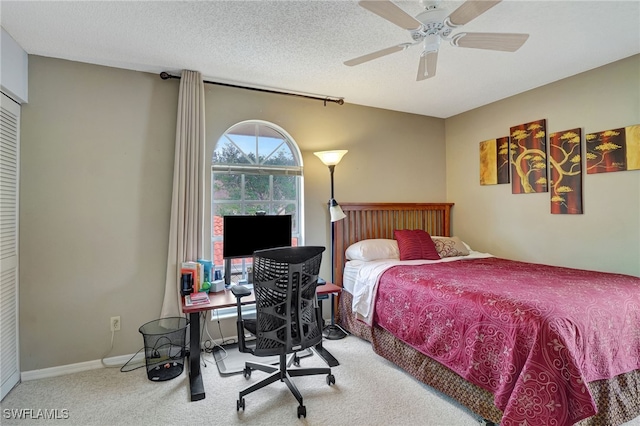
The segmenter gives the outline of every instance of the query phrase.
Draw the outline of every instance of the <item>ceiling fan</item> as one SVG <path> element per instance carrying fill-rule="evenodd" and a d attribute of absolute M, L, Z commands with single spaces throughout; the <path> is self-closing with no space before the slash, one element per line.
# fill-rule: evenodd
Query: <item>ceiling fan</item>
<path fill-rule="evenodd" d="M 346 66 L 353 66 L 406 49 L 417 44 L 423 43 L 423 50 L 420 56 L 417 77 L 417 81 L 427 79 L 435 76 L 439 48 L 441 40 L 449 41 L 453 45 L 459 47 L 483 49 L 513 52 L 519 49 L 528 38 L 529 34 L 511 33 L 495 33 L 461 32 L 451 36 L 452 31 L 476 18 L 503 0 L 468 0 L 447 16 L 447 11 L 439 7 L 439 1 L 420 0 L 420 4 L 426 9 L 414 18 L 389 0 L 361 0 L 359 5 L 398 26 L 409 31 L 413 42 L 403 43 L 343 62 Z"/>

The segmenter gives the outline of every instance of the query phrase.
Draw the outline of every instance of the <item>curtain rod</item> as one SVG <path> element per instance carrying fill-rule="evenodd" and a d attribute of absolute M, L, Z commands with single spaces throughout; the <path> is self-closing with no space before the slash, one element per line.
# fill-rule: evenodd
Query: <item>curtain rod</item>
<path fill-rule="evenodd" d="M 268 93 L 300 97 L 308 99 L 323 101 L 325 106 L 329 102 L 337 103 L 339 106 L 344 104 L 344 98 L 319 97 L 301 94 L 258 88 L 224 83 L 204 80 L 203 82 L 207 84 L 212 84 L 235 88 L 250 90 Z M 163 80 L 172 79 L 181 79 L 181 77 L 172 75 L 166 72 L 161 72 L 160 76 Z"/>

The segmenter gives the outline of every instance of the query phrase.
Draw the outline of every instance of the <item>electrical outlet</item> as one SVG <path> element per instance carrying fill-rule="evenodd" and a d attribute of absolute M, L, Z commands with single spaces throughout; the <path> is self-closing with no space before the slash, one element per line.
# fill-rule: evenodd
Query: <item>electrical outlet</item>
<path fill-rule="evenodd" d="M 120 316 L 114 316 L 116 317 L 111 317 L 110 324 L 110 328 L 112 332 L 115 331 L 120 331 L 121 327 Z"/>

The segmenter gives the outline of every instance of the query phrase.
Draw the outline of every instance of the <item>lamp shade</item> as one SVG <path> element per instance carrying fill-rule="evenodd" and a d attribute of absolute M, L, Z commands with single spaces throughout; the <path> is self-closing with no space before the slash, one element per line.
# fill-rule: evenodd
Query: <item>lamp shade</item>
<path fill-rule="evenodd" d="M 335 222 L 343 219 L 347 217 L 335 199 L 331 199 L 329 204 L 329 208 L 330 218 L 331 222 Z"/>
<path fill-rule="evenodd" d="M 335 150 L 333 151 L 328 151 L 314 152 L 314 155 L 318 156 L 325 165 L 329 166 L 333 165 L 337 165 L 341 160 L 344 155 L 349 151 L 347 150 Z"/>

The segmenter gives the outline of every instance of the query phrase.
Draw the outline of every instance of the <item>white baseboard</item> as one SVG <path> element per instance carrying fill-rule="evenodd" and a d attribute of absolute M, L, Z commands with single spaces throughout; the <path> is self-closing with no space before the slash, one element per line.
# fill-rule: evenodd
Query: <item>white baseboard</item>
<path fill-rule="evenodd" d="M 134 356 L 133 354 L 105 358 L 103 364 L 102 360 L 96 360 L 60 366 L 21 372 L 21 380 L 26 381 L 58 376 L 85 371 L 103 368 L 116 367 L 120 367 L 126 363 L 131 359 L 131 362 L 135 364 L 140 363 L 144 363 L 144 353 L 139 353 Z"/>
<path fill-rule="evenodd" d="M 72 364 L 21 372 L 21 380 L 26 381 L 59 376 L 85 371 L 103 368 L 119 368 L 130 360 L 134 364 L 144 364 L 145 360 L 144 353 L 139 352 L 135 354 L 117 356 L 104 359 L 104 365 L 101 359 Z M 223 344 L 221 339 L 217 339 L 212 342 L 217 345 Z M 224 340 L 233 340 L 237 341 L 237 336 L 232 336 Z M 201 349 L 205 349 L 203 346 Z"/>

